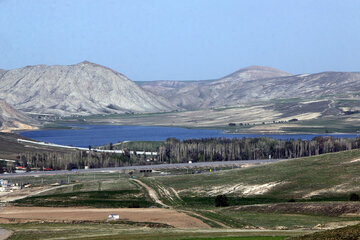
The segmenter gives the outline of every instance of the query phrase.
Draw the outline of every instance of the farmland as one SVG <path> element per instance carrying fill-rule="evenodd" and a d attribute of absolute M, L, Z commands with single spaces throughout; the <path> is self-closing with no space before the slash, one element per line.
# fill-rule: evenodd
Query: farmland
<path fill-rule="evenodd" d="M 62 236 L 70 239 L 81 236 L 85 239 L 135 239 L 140 236 L 144 239 L 193 239 L 215 237 L 256 237 L 251 239 L 283 239 L 282 236 L 293 236 L 360 223 L 360 203 L 349 201 L 350 193 L 360 193 L 357 174 L 360 166 L 360 150 L 348 151 L 283 161 L 275 163 L 236 169 L 226 168 L 215 171 L 208 168 L 196 169 L 202 174 L 190 174 L 188 169 L 174 169 L 164 175 L 151 173 L 146 174 L 134 172 L 135 182 L 126 172 L 93 173 L 89 174 L 69 174 L 62 176 L 44 176 L 42 181 L 37 177 L 21 177 L 18 181 L 34 181 L 35 186 L 47 189 L 36 194 L 7 203 L 0 216 L 3 228 L 12 230 L 15 234 L 9 239 L 24 239 L 30 232 L 33 239 L 42 239 L 46 232 L 52 232 L 46 239 L 54 239 Z M 227 195 L 227 207 L 214 207 L 215 197 L 221 194 Z M 105 222 L 108 213 L 119 211 L 121 218 L 116 224 Z M 55 181 L 63 178 L 66 184 L 54 187 L 49 186 Z M 170 219 L 161 216 L 161 212 L 174 217 Z M 277 236 L 280 238 L 257 238 L 265 236 Z M 188 226 L 180 224 L 196 221 Z M 31 215 L 31 211 L 38 211 L 37 215 Z M 181 216 L 177 222 L 175 216 Z M 82 225 L 84 230 L 78 230 Z M 45 207 L 51 207 L 49 211 Z"/>

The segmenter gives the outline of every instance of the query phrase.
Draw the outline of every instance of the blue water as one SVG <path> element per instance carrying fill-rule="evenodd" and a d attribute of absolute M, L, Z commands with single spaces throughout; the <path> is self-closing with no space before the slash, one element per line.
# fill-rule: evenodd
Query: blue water
<path fill-rule="evenodd" d="M 190 129 L 175 127 L 138 126 L 86 125 L 70 125 L 72 126 L 82 128 L 80 129 L 50 130 L 44 130 L 24 132 L 20 133 L 21 135 L 41 141 L 64 145 L 81 147 L 98 146 L 121 141 L 163 141 L 169 138 L 176 138 L 180 140 L 189 139 L 193 139 L 217 137 L 235 138 L 250 137 L 270 137 L 278 139 L 298 139 L 309 140 L 317 136 L 331 136 L 343 138 L 354 138 L 360 135 L 358 134 L 300 134 L 278 135 L 241 134 L 226 134 L 220 130 L 198 129 Z"/>

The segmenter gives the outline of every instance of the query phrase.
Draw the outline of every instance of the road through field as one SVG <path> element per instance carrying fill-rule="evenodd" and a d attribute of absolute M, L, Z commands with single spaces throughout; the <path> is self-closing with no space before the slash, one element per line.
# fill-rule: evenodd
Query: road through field
<path fill-rule="evenodd" d="M 145 188 L 148 192 L 149 196 L 157 203 L 167 208 L 173 208 L 165 204 L 160 200 L 158 195 L 156 191 L 146 184 L 141 181 L 137 179 L 132 179 L 135 181 Z M 181 212 L 183 212 L 187 214 L 187 215 L 194 216 L 198 217 L 198 218 L 207 220 L 211 222 L 214 222 L 224 228 L 229 228 L 228 226 L 218 221 L 211 219 L 210 219 L 192 211 L 186 210 L 181 210 Z"/>
<path fill-rule="evenodd" d="M 141 181 L 137 179 L 131 179 L 136 182 L 146 189 L 150 197 L 153 200 L 158 204 L 166 208 L 170 208 L 171 207 L 165 204 L 160 200 L 158 195 L 155 190 L 150 187 Z"/>
<path fill-rule="evenodd" d="M 110 172 L 128 170 L 153 170 L 170 169 L 183 168 L 206 167 L 213 168 L 217 167 L 228 166 L 238 166 L 252 164 L 260 164 L 277 162 L 285 159 L 265 159 L 261 160 L 243 160 L 227 161 L 205 162 L 185 163 L 163 164 L 146 165 L 136 166 L 128 166 L 122 167 L 104 168 L 82 169 L 78 169 L 75 171 L 62 170 L 52 171 L 37 171 L 21 173 L 12 173 L 4 175 L 4 177 L 8 178 L 22 176 L 34 176 L 57 175 L 63 175 L 68 174 L 73 172 L 78 173 L 89 173 Z"/>

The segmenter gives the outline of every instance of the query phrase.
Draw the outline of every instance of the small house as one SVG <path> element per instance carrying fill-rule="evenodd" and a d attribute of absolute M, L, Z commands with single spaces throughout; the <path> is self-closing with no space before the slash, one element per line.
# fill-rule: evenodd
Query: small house
<path fill-rule="evenodd" d="M 108 217 L 108 221 L 120 220 L 119 219 L 119 215 L 117 214 L 110 214 Z"/>

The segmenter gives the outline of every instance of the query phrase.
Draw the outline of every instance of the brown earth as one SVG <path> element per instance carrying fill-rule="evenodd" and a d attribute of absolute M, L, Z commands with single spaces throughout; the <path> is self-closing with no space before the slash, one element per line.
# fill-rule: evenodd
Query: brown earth
<path fill-rule="evenodd" d="M 120 220 L 123 220 L 137 222 L 150 222 L 167 224 L 177 228 L 189 229 L 210 228 L 207 224 L 198 219 L 171 209 L 149 208 L 126 209 L 124 208 L 120 209 L 82 208 L 59 208 L 37 207 L 4 207 L 0 213 L 0 223 L 8 223 L 17 220 L 23 220 L 32 221 L 36 220 L 47 221 L 105 221 L 110 214 L 119 214 Z"/>

